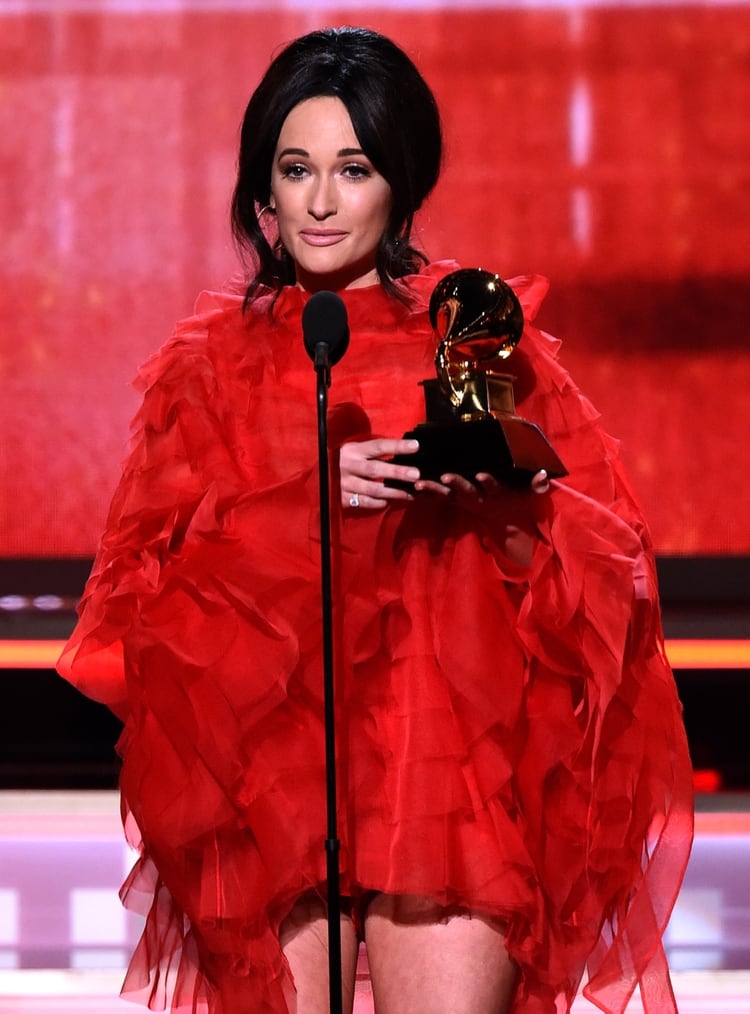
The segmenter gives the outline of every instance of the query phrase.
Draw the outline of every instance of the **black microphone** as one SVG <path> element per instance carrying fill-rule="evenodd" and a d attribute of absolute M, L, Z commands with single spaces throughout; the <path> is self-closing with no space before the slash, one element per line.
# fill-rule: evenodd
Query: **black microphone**
<path fill-rule="evenodd" d="M 302 322 L 304 344 L 310 358 L 314 361 L 316 368 L 327 368 L 336 364 L 343 356 L 349 344 L 349 331 L 346 307 L 342 299 L 335 293 L 328 291 L 320 291 L 313 294 L 303 309 Z"/>

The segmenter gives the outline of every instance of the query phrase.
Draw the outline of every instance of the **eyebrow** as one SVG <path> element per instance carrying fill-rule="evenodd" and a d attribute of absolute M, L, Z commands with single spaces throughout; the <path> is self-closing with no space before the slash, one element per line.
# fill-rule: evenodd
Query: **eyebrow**
<path fill-rule="evenodd" d="M 298 148 L 287 148 L 279 152 L 278 159 L 290 155 L 295 155 L 310 158 L 310 153 L 304 149 Z M 361 155 L 365 155 L 364 151 L 360 148 L 342 148 L 337 153 L 337 157 L 349 157 Z"/>

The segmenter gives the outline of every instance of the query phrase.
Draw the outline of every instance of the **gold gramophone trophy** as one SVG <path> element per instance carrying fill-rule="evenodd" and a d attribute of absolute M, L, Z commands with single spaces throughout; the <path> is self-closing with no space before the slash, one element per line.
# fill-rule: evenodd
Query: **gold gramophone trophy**
<path fill-rule="evenodd" d="M 428 316 L 439 340 L 435 361 L 436 378 L 422 381 L 427 419 L 403 436 L 420 442 L 418 453 L 396 457 L 396 463 L 416 466 L 424 479 L 439 480 L 442 474 L 455 473 L 472 480 L 478 473 L 487 472 L 505 484 L 525 486 L 541 468 L 552 478 L 568 474 L 564 466 L 537 425 L 516 415 L 513 388 L 514 377 L 497 368 L 509 358 L 521 338 L 524 322 L 522 308 L 513 290 L 497 275 L 479 268 L 454 271 L 437 284 L 430 301 Z M 397 486 L 410 489 L 412 484 L 392 482 Z"/>

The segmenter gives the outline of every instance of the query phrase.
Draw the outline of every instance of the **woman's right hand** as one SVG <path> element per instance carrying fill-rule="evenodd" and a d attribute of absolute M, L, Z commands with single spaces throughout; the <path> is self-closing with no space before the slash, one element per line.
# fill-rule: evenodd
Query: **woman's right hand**
<path fill-rule="evenodd" d="M 414 454 L 420 448 L 417 440 L 376 438 L 342 445 L 339 456 L 341 504 L 345 507 L 355 507 L 373 510 L 382 509 L 395 501 L 409 501 L 414 497 L 405 490 L 384 485 L 386 478 L 414 484 L 420 477 L 419 470 L 413 466 L 393 464 L 389 459 L 396 455 Z"/>

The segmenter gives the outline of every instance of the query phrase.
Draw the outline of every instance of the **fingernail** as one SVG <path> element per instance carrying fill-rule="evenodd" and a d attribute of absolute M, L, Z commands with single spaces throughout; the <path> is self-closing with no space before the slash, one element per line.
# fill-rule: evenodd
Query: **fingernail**
<path fill-rule="evenodd" d="M 419 448 L 419 444 L 418 440 L 414 439 L 409 439 L 408 444 L 415 450 Z"/>
<path fill-rule="evenodd" d="M 420 473 L 418 469 L 413 468 L 408 470 L 407 475 L 409 481 L 417 481 L 420 477 Z"/>

